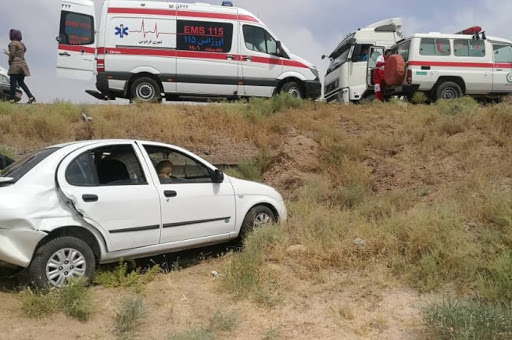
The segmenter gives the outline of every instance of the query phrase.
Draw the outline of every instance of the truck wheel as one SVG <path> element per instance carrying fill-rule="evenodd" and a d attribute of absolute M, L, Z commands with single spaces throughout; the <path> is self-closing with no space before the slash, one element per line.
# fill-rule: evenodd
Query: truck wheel
<path fill-rule="evenodd" d="M 259 205 L 250 209 L 245 217 L 240 230 L 239 238 L 243 241 L 247 236 L 251 232 L 255 229 L 277 222 L 276 216 L 272 210 L 266 206 Z"/>
<path fill-rule="evenodd" d="M 86 243 L 79 239 L 67 236 L 65 237 L 59 237 L 52 240 L 38 248 L 28 269 L 29 281 L 36 286 L 43 289 L 50 287 L 61 287 L 65 284 L 67 279 L 77 277 L 85 277 L 89 283 L 92 278 L 95 268 L 95 258 L 91 249 Z"/>
<path fill-rule="evenodd" d="M 292 81 L 285 83 L 282 87 L 280 93 L 287 93 L 291 95 L 292 97 L 302 99 L 304 96 L 302 89 L 298 83 Z"/>
<path fill-rule="evenodd" d="M 436 99 L 453 100 L 462 97 L 463 93 L 463 92 L 461 88 L 457 83 L 449 81 L 441 83 L 437 88 L 436 91 Z"/>
<path fill-rule="evenodd" d="M 161 98 L 160 88 L 157 82 L 151 78 L 147 77 L 142 77 L 135 80 L 131 87 L 131 99 L 140 101 L 145 102 L 160 102 Z"/>

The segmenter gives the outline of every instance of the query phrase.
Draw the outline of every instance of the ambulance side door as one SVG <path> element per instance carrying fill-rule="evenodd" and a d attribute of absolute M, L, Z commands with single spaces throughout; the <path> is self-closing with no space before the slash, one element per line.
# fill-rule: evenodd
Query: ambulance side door
<path fill-rule="evenodd" d="M 494 58 L 493 73 L 493 92 L 496 93 L 503 93 L 503 94 L 512 92 L 512 46 L 504 44 L 494 44 L 493 47 Z"/>

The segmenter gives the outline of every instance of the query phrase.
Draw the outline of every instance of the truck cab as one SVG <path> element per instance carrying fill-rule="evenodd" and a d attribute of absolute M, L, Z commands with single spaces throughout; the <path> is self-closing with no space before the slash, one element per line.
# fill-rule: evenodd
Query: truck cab
<path fill-rule="evenodd" d="M 341 101 L 347 103 L 352 102 L 356 102 L 373 95 L 373 89 L 372 72 L 375 67 L 377 58 L 384 53 L 385 49 L 389 48 L 404 37 L 402 33 L 402 20 L 399 18 L 392 18 L 381 21 L 375 23 L 351 33 L 345 37 L 328 57 L 330 62 L 324 81 L 324 97 L 328 102 Z"/>

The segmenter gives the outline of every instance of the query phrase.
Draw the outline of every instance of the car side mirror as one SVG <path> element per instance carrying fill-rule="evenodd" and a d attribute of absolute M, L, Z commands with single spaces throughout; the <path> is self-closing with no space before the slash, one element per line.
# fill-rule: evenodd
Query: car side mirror
<path fill-rule="evenodd" d="M 218 169 L 216 169 L 212 174 L 212 179 L 213 183 L 223 183 L 224 179 L 224 175 L 222 171 Z"/>

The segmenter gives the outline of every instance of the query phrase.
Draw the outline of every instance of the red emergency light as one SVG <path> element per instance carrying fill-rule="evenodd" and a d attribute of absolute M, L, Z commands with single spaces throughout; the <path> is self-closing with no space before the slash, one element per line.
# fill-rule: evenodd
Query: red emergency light
<path fill-rule="evenodd" d="M 480 33 L 482 31 L 482 27 L 478 26 L 474 26 L 467 28 L 461 31 L 456 33 L 457 34 L 471 35 Z"/>

